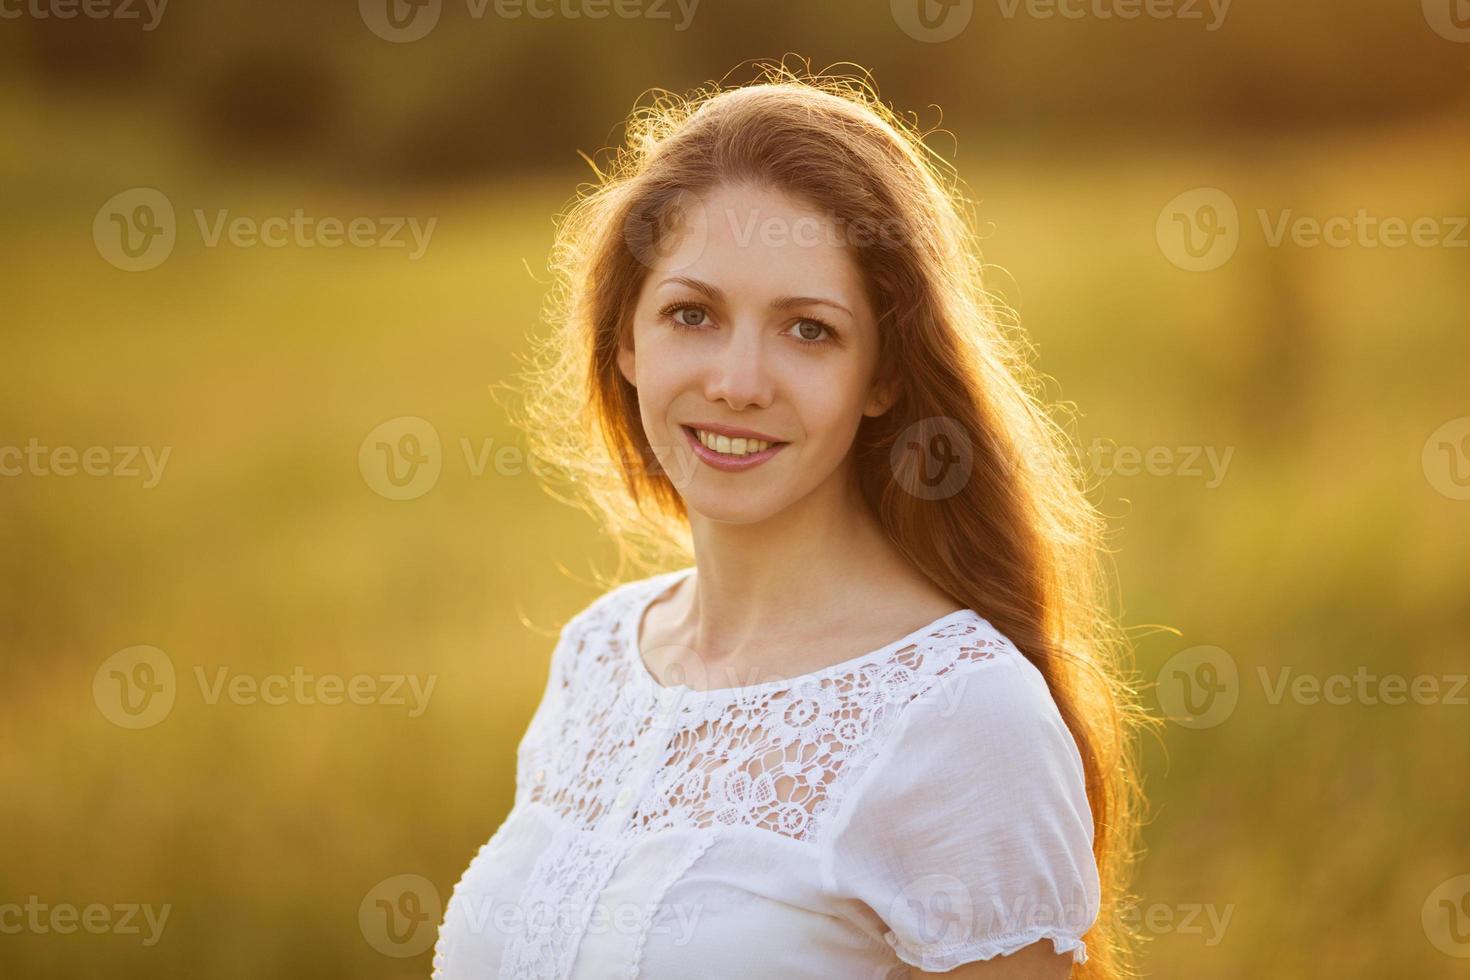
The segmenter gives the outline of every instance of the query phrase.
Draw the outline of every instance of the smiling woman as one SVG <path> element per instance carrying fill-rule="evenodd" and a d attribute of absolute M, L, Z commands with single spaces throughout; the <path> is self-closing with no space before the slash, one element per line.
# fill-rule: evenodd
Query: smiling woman
<path fill-rule="evenodd" d="M 1061 431 L 1037 402 L 1020 338 L 1003 328 L 979 281 L 979 259 L 959 206 L 917 134 L 855 80 L 796 77 L 776 68 L 760 83 L 668 103 L 633 117 L 627 148 L 562 223 L 553 264 L 562 281 L 548 312 L 557 328 L 526 377 L 524 425 L 541 459 L 552 461 L 630 555 L 693 559 L 686 567 L 617 585 L 567 622 L 552 653 L 547 688 L 518 750 L 515 807 L 457 882 L 440 928 L 434 967 L 439 977 L 896 977 L 912 971 L 992 978 L 1122 978 L 1131 971 L 1132 939 L 1120 919 L 1140 809 L 1133 750 L 1142 717 L 1119 665 L 1125 649 L 1108 615 L 1097 561 L 1102 522 L 1088 503 Z"/>

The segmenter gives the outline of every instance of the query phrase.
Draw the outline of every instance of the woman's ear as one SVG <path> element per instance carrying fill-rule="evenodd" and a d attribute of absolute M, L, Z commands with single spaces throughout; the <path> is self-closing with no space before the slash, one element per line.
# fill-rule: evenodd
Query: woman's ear
<path fill-rule="evenodd" d="M 636 388 L 635 353 L 631 346 L 631 338 L 626 338 L 619 342 L 617 360 L 620 371 L 629 384 Z"/>
<path fill-rule="evenodd" d="M 889 410 L 895 402 L 897 393 L 897 380 L 891 377 L 878 379 L 873 385 L 863 411 L 864 415 L 875 417 L 880 416 Z"/>

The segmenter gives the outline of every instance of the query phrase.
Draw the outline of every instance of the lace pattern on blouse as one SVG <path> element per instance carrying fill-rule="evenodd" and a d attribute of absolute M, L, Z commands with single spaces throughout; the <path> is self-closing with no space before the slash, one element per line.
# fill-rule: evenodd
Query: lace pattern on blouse
<path fill-rule="evenodd" d="M 570 625 L 565 672 L 558 678 L 564 710 L 526 747 L 526 801 L 547 806 L 572 825 L 626 838 L 658 830 L 742 825 L 768 830 L 803 842 L 814 837 L 846 770 L 873 756 L 882 743 L 878 736 L 906 703 L 942 694 L 939 687 L 964 665 L 1014 648 L 979 615 L 968 608 L 948 615 L 916 634 L 832 668 L 772 684 L 704 691 L 664 688 L 653 681 L 631 647 L 646 603 L 670 584 L 665 576 L 619 589 Z M 615 825 L 610 820 L 616 794 L 637 762 L 634 752 L 652 737 L 658 757 L 652 784 L 629 816 Z M 672 709 L 666 691 L 683 691 L 684 705 Z"/>
<path fill-rule="evenodd" d="M 815 844 L 845 785 L 876 755 L 905 705 L 938 695 L 966 664 L 1019 653 L 1002 634 L 970 608 L 956 611 L 887 646 L 829 668 L 779 682 L 705 691 L 664 687 L 651 677 L 635 646 L 643 611 L 680 572 L 618 586 L 568 622 L 553 657 L 547 700 L 537 712 L 518 749 L 516 805 L 546 808 L 557 816 L 558 833 L 533 870 L 521 903 L 530 913 L 538 903 L 583 911 L 567 936 L 565 919 L 508 936 L 500 973 L 501 978 L 568 976 L 590 911 L 630 844 L 643 835 L 667 829 L 752 828 Z M 708 838 L 689 857 L 690 862 L 711 843 Z M 529 915 L 534 922 L 555 917 Z"/>

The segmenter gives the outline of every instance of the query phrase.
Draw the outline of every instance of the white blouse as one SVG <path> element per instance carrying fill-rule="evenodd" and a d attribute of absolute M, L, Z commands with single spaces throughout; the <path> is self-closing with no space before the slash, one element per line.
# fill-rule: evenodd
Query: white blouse
<path fill-rule="evenodd" d="M 973 609 L 955 611 L 880 649 L 808 674 L 727 688 L 660 684 L 648 670 L 635 643 L 644 610 L 692 567 L 617 586 L 568 621 L 553 652 L 546 691 L 518 747 L 515 802 L 503 824 L 475 855 L 447 902 L 433 957 L 434 978 L 802 980 L 901 977 L 909 965 L 936 972 L 1018 950 L 1043 938 L 1085 963 L 1083 935 L 1098 915 L 1099 888 L 1082 760 L 1038 669 Z"/>

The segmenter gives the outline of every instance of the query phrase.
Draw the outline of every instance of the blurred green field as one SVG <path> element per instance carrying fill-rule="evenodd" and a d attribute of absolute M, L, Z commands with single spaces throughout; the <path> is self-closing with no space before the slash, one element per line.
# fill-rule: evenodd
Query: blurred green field
<path fill-rule="evenodd" d="M 4 976 L 424 977 L 429 953 L 397 959 L 375 952 L 358 926 L 359 902 L 378 881 L 401 873 L 427 876 L 443 897 L 512 803 L 514 748 L 540 696 L 555 630 L 596 595 L 589 573 L 615 553 L 587 519 L 550 499 L 529 474 L 474 473 L 463 448 L 525 447 L 487 388 L 508 383 L 537 321 L 553 219 L 586 174 L 570 171 L 422 194 L 342 189 L 305 178 L 205 171 L 181 149 L 108 116 L 119 149 L 102 156 L 40 110 L 7 109 L 3 168 L 6 385 L 0 387 L 1 444 L 171 446 L 162 480 L 24 475 L 0 479 L 4 562 L 0 825 L 7 827 L 0 902 L 170 903 L 172 913 L 156 946 L 127 935 L 0 935 Z M 1060 396 L 1080 407 L 1079 441 L 1234 451 L 1217 487 L 1189 474 L 1111 476 L 1099 494 L 1114 522 L 1125 622 L 1178 632 L 1140 631 L 1137 666 L 1150 680 L 1176 651 L 1202 644 L 1225 648 L 1241 669 L 1240 703 L 1227 722 L 1201 731 L 1171 724 L 1146 753 L 1153 806 L 1139 891 L 1151 918 L 1146 972 L 1164 978 L 1453 976 L 1463 966 L 1429 941 L 1420 911 L 1436 884 L 1470 871 L 1470 707 L 1269 703 L 1256 672 L 1462 674 L 1470 669 L 1470 504 L 1439 493 L 1420 465 L 1423 444 L 1442 422 L 1468 414 L 1470 250 L 1267 247 L 1254 213 L 1441 215 L 1470 214 L 1470 126 L 1452 122 L 1249 143 L 992 146 L 985 133 L 960 133 L 958 165 L 976 198 L 995 286 L 1017 309 Z M 427 254 L 410 262 L 401 250 L 204 247 L 188 213 L 194 207 L 240 214 L 407 215 L 438 219 Z M 252 673 L 418 674 L 438 679 L 422 716 L 389 705 L 207 704 L 192 681 L 194 667 Z M 101 202 L 133 185 L 163 189 L 180 214 L 178 245 L 158 269 L 128 274 L 104 262 L 90 235 Z M 1154 237 L 1160 209 L 1178 193 L 1202 185 L 1224 189 L 1241 208 L 1241 246 L 1219 270 L 1192 274 L 1170 264 Z M 180 672 L 178 701 L 165 721 L 136 732 L 111 723 L 92 698 L 93 675 L 109 654 L 141 643 L 164 649 Z M 444 443 L 438 485 L 416 500 L 387 501 L 358 472 L 359 446 L 378 424 L 403 415 L 428 419 Z M 1230 916 L 1222 936 L 1184 914 L 1200 906 Z"/>

